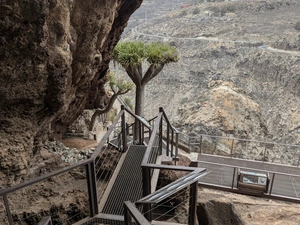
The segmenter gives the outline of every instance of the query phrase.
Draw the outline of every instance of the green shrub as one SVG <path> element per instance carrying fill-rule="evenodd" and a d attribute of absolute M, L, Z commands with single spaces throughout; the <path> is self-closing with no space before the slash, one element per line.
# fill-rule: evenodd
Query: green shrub
<path fill-rule="evenodd" d="M 192 12 L 192 14 L 199 14 L 200 13 L 200 9 L 199 8 L 195 8 Z"/>
<path fill-rule="evenodd" d="M 300 31 L 300 21 L 296 22 L 296 23 L 294 27 L 296 30 Z"/>
<path fill-rule="evenodd" d="M 126 105 L 127 106 L 132 110 L 133 110 L 133 106 L 130 98 L 126 97 L 125 99 L 124 97 L 124 101 Z"/>
<path fill-rule="evenodd" d="M 187 15 L 188 14 L 186 10 L 185 10 L 181 12 L 180 15 L 181 17 L 182 15 L 182 17 Z"/>
<path fill-rule="evenodd" d="M 106 120 L 109 121 L 113 122 L 117 114 L 117 109 L 113 108 L 112 108 L 107 114 Z"/>
<path fill-rule="evenodd" d="M 182 104 L 184 104 L 188 102 L 188 98 L 187 97 L 183 98 L 180 102 Z"/>
<path fill-rule="evenodd" d="M 215 13 L 219 13 L 222 17 L 223 16 L 227 13 L 230 12 L 235 12 L 236 10 L 236 6 L 233 4 L 225 4 L 227 5 L 214 6 L 210 9 Z"/>

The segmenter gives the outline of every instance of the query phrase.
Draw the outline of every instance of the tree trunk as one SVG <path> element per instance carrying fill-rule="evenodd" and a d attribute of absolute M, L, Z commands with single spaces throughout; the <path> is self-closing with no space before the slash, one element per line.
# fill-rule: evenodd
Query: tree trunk
<path fill-rule="evenodd" d="M 109 112 L 113 106 L 114 103 L 118 96 L 118 94 L 113 94 L 108 105 L 105 109 L 96 109 L 96 110 L 92 116 L 89 126 L 89 130 L 92 131 L 97 117 L 101 115 L 102 114 Z"/>
<path fill-rule="evenodd" d="M 136 95 L 135 110 L 135 114 L 142 117 L 144 116 L 144 97 L 145 85 L 137 85 L 136 88 Z"/>
<path fill-rule="evenodd" d="M 136 95 L 135 110 L 135 114 L 142 117 L 144 116 L 144 99 L 145 85 L 136 85 Z M 134 140 L 137 140 L 137 142 L 140 138 L 140 131 L 139 120 L 136 119 L 135 121 L 134 132 Z"/>

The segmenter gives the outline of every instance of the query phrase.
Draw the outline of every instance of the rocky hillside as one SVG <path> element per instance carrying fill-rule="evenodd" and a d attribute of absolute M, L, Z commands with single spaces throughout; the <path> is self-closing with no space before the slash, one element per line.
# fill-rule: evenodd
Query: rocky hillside
<path fill-rule="evenodd" d="M 163 106 L 167 113 L 181 130 L 187 133 L 202 133 L 261 140 L 267 140 L 284 143 L 295 144 L 300 144 L 300 54 L 299 49 L 300 31 L 296 29 L 296 25 L 300 18 L 300 1 L 271 0 L 273 1 L 247 1 L 198 3 L 161 16 L 140 25 L 128 36 L 126 40 L 163 41 L 177 47 L 181 55 L 180 62 L 166 67 L 161 74 L 147 86 L 146 103 L 146 111 L 150 117 L 158 113 L 158 106 Z"/>
<path fill-rule="evenodd" d="M 89 0 L 85 1 L 41 0 L 19 1 L 1 0 L 0 5 L 0 130 L 0 186 L 6 185 L 5 175 L 13 176 L 10 183 L 17 181 L 22 174 L 26 174 L 35 162 L 39 160 L 38 153 L 43 141 L 47 139 L 49 134 L 59 134 L 81 114 L 84 109 L 98 107 L 106 103 L 106 94 L 104 88 L 105 76 L 110 58 L 110 54 L 113 48 L 119 40 L 130 16 L 140 5 L 143 0 L 105 0 L 99 1 Z"/>

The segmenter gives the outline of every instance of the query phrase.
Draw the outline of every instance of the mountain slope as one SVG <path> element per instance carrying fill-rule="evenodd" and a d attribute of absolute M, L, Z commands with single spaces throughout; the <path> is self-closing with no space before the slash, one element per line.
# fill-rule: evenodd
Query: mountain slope
<path fill-rule="evenodd" d="M 163 106 L 166 111 L 176 123 L 177 127 L 186 132 L 198 132 L 221 135 L 232 135 L 237 137 L 262 140 L 266 139 L 278 142 L 294 144 L 300 144 L 300 77 L 299 73 L 300 63 L 300 53 L 296 47 L 277 49 L 281 46 L 288 46 L 290 40 L 300 40 L 300 32 L 293 27 L 300 19 L 300 3 L 296 1 L 241 1 L 237 2 L 223 2 L 194 4 L 187 8 L 180 9 L 143 24 L 138 27 L 128 36 L 127 40 L 164 41 L 178 48 L 181 55 L 181 62 L 167 66 L 161 74 L 147 86 L 146 100 L 146 111 L 149 117 L 155 115 L 159 106 Z M 297 41 L 293 41 L 289 46 L 294 46 Z M 287 43 L 279 45 L 283 42 Z"/>

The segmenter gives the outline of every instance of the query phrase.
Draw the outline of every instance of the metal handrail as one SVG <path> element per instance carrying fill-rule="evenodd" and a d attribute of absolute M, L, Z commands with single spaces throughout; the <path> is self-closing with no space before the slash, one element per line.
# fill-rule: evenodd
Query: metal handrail
<path fill-rule="evenodd" d="M 13 225 L 13 220 L 12 215 L 10 211 L 7 195 L 18 190 L 32 185 L 43 181 L 50 178 L 58 175 L 64 173 L 68 172 L 79 167 L 85 166 L 87 175 L 86 179 L 88 184 L 89 199 L 90 205 L 90 216 L 93 216 L 98 213 L 98 206 L 96 186 L 95 172 L 94 168 L 95 160 L 106 143 L 106 141 L 115 128 L 118 123 L 120 119 L 125 122 L 125 117 L 124 119 L 125 112 L 127 112 L 140 121 L 144 126 L 149 127 L 144 122 L 137 117 L 126 107 L 122 104 L 121 110 L 115 118 L 112 124 L 107 131 L 93 153 L 89 159 L 83 160 L 77 163 L 61 169 L 49 173 L 42 176 L 38 177 L 17 185 L 4 189 L 0 189 L 0 195 L 3 199 L 8 220 L 9 224 Z M 123 135 L 127 135 L 125 129 L 123 129 Z M 126 147 L 125 145 L 122 147 Z M 125 138 L 122 139 L 125 140 Z"/>
<path fill-rule="evenodd" d="M 243 166 L 231 165 L 219 163 L 197 160 L 198 163 L 207 164 L 221 167 L 225 167 L 233 169 L 232 179 L 232 183 L 231 187 L 221 185 L 213 184 L 207 184 L 204 182 L 199 182 L 200 185 L 204 187 L 213 188 L 211 187 L 225 191 L 231 190 L 232 191 L 236 191 L 236 192 L 237 193 L 242 193 L 238 191 L 237 192 L 237 188 L 234 188 L 234 181 L 236 174 L 237 169 L 243 169 L 247 171 L 256 172 L 267 172 L 271 174 L 273 174 L 271 179 L 270 186 L 269 188 L 268 186 L 268 193 L 266 193 L 260 196 L 261 197 L 272 198 L 274 199 L 288 201 L 298 203 L 300 202 L 299 198 L 292 197 L 288 196 L 278 195 L 272 193 L 275 177 L 275 175 L 289 176 L 290 177 L 296 178 L 300 178 L 300 175 L 295 174 L 291 174 L 269 170 L 266 170 L 251 168 Z"/>
<path fill-rule="evenodd" d="M 154 148 L 154 144 L 157 138 L 159 138 L 159 142 L 160 154 L 162 154 L 162 143 L 163 137 L 162 133 L 163 119 L 167 124 L 167 149 L 166 154 L 168 154 L 168 145 L 170 140 L 173 149 L 173 142 L 176 146 L 175 157 L 177 157 L 178 151 L 178 136 L 179 132 L 173 127 L 165 113 L 161 107 L 159 113 L 155 120 L 151 136 L 141 165 L 142 169 L 143 177 L 143 197 L 148 196 L 151 192 L 151 186 L 150 182 L 151 176 L 151 170 L 156 169 L 172 170 L 176 170 L 194 172 L 202 173 L 207 170 L 204 168 L 193 167 L 166 165 L 161 165 L 150 163 L 149 159 Z M 190 204 L 191 215 L 189 217 L 189 224 L 194 224 L 195 219 L 196 205 L 197 185 L 197 181 L 193 181 L 193 184 L 191 184 L 191 194 L 192 196 Z M 143 209 L 145 214 L 145 218 L 149 221 L 151 221 L 151 204 L 143 204 Z M 173 133 L 176 132 L 176 140 L 174 141 Z M 172 131 L 172 136 L 170 139 L 169 134 Z"/>
<path fill-rule="evenodd" d="M 264 171 L 265 171 L 267 170 L 265 170 L 252 168 L 241 166 L 231 165 L 219 163 L 203 161 L 199 160 L 197 160 L 197 162 L 202 163 L 214 165 L 221 166 L 223 166 L 231 168 L 238 168 L 248 170 L 259 172 Z M 267 172 L 274 174 L 282 175 L 287 176 L 295 177 L 300 178 L 300 175 L 294 174 L 290 174 L 276 171 L 268 170 L 267 171 Z"/>
<path fill-rule="evenodd" d="M 122 105 L 126 111 L 127 112 L 133 117 L 143 124 L 145 126 L 150 129 L 152 128 L 148 126 L 148 123 L 147 125 L 143 119 L 141 119 L 141 117 L 134 114 L 130 109 L 123 105 Z"/>
<path fill-rule="evenodd" d="M 160 124 L 159 121 L 160 121 L 162 117 L 162 113 L 159 113 L 159 114 L 155 120 L 155 122 L 152 132 L 152 136 L 151 134 L 150 138 L 144 157 L 142 163 L 142 168 L 145 164 L 145 167 L 148 163 L 148 159 L 150 156 L 150 152 L 151 154 L 153 144 L 155 140 L 157 131 L 158 131 L 159 125 Z"/>
<path fill-rule="evenodd" d="M 296 151 L 289 153 L 293 154 L 297 160 L 299 161 L 287 164 L 292 165 L 299 167 L 300 165 L 300 145 L 283 144 L 274 142 L 262 141 L 253 140 L 249 139 L 245 139 L 230 137 L 210 135 L 205 134 L 201 134 L 194 136 L 190 136 L 186 134 L 180 132 L 179 140 L 179 144 L 181 148 L 188 152 L 194 151 L 196 146 L 198 153 L 203 154 L 203 150 L 202 145 L 204 140 L 209 141 L 209 143 L 211 139 L 216 148 L 216 143 L 221 144 L 230 150 L 230 155 L 228 152 L 228 156 L 223 157 L 233 157 L 240 158 L 235 156 L 234 155 L 238 152 L 242 153 L 241 149 L 239 148 L 234 147 L 234 144 L 246 144 L 246 146 L 255 143 L 263 146 L 260 148 L 264 148 L 263 153 L 261 160 L 257 158 L 258 154 L 257 155 L 253 154 L 249 157 L 254 157 L 256 158 L 251 160 L 258 160 L 263 162 L 267 162 L 265 158 L 267 151 L 269 151 L 268 155 L 271 156 L 282 148 L 287 148 L 296 149 Z M 231 141 L 231 144 L 226 145 L 222 144 L 221 139 Z M 271 160 L 280 160 L 277 156 Z M 234 148 L 239 151 L 235 151 L 234 154 Z M 272 146 L 271 148 L 268 146 Z M 285 164 L 287 163 L 282 163 Z"/>
<path fill-rule="evenodd" d="M 175 157 L 177 157 L 178 151 L 178 135 L 181 134 L 177 129 L 173 127 L 162 108 L 160 108 L 160 111 L 157 117 L 153 118 L 154 122 L 154 126 L 151 127 L 138 117 L 126 107 L 122 105 L 121 110 L 114 120 L 112 124 L 89 159 L 83 160 L 73 165 L 49 173 L 42 176 L 8 188 L 0 190 L 0 194 L 3 198 L 8 219 L 10 224 L 13 224 L 12 219 L 12 215 L 10 214 L 9 205 L 7 197 L 8 194 L 18 190 L 32 185 L 58 175 L 70 171 L 79 167 L 86 166 L 87 175 L 86 179 L 88 183 L 89 198 L 90 204 L 90 211 L 92 216 L 98 213 L 97 202 L 97 192 L 95 195 L 95 180 L 94 168 L 95 160 L 112 132 L 121 119 L 122 125 L 122 130 L 121 132 L 124 137 L 126 136 L 125 121 L 125 113 L 127 112 L 139 121 L 141 126 L 146 126 L 149 130 L 151 135 L 142 164 L 142 168 L 144 176 L 148 176 L 150 170 L 155 168 L 157 169 L 178 170 L 193 171 L 198 168 L 163 165 L 159 165 L 147 162 L 149 157 L 150 157 L 153 145 L 157 137 L 159 137 L 160 148 L 162 148 L 162 124 L 164 120 L 167 125 L 168 133 L 176 133 L 176 138 L 167 136 L 167 144 L 171 143 L 173 150 L 173 145 L 176 145 Z M 251 141 L 253 140 L 207 135 L 202 134 L 199 136 L 190 138 L 198 138 L 207 137 L 229 139 L 241 141 Z M 143 180 L 145 192 L 143 196 L 146 196 L 149 191 L 149 180 Z M 273 144 L 278 145 L 278 143 L 258 141 L 252 141 L 258 143 Z M 300 146 L 298 145 L 281 144 L 282 146 L 295 147 L 300 148 Z M 123 138 L 124 141 L 123 148 L 126 148 L 126 138 Z M 280 174 L 277 171 L 276 174 Z M 283 172 L 282 175 L 286 175 Z"/>
<path fill-rule="evenodd" d="M 300 145 L 296 145 L 286 144 L 279 143 L 266 141 L 262 141 L 250 139 L 245 139 L 237 138 L 233 137 L 219 136 L 204 134 L 199 134 L 199 136 L 190 136 L 181 132 L 179 133 L 181 134 L 188 137 L 188 139 L 197 139 L 203 137 L 207 137 L 223 139 L 227 139 L 241 141 L 250 142 L 266 144 L 270 144 L 283 146 L 292 147 L 300 148 Z"/>
<path fill-rule="evenodd" d="M 77 163 L 56 171 L 51 172 L 40 177 L 38 177 L 20 184 L 4 189 L 1 189 L 0 192 L 0 196 L 3 196 L 15 191 L 16 191 L 25 187 L 30 186 L 37 183 L 45 180 L 58 175 L 72 170 L 79 167 L 89 164 L 92 160 L 91 158 L 89 159 L 80 161 Z"/>

